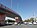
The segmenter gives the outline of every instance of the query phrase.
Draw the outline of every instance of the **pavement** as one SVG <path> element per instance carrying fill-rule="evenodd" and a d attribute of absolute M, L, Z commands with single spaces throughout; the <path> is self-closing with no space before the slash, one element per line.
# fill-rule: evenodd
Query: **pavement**
<path fill-rule="evenodd" d="M 27 25 L 21 24 L 23 25 L 14 25 L 2 26 L 0 28 L 37 28 L 37 25 Z"/>

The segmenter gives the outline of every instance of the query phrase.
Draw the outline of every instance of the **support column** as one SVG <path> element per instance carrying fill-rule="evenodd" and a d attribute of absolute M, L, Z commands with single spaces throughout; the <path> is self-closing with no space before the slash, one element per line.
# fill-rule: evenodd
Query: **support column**
<path fill-rule="evenodd" d="M 7 16 L 3 13 L 0 13 L 0 25 L 4 25 L 5 23 L 5 16 Z"/>

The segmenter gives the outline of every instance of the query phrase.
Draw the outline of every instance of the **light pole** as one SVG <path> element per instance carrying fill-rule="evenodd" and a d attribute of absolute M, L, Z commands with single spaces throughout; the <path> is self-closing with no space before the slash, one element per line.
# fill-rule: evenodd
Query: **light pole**
<path fill-rule="evenodd" d="M 35 21 L 35 10 L 33 8 L 33 13 L 34 23 Z"/>
<path fill-rule="evenodd" d="M 11 10 L 12 8 L 12 0 L 11 1 Z"/>

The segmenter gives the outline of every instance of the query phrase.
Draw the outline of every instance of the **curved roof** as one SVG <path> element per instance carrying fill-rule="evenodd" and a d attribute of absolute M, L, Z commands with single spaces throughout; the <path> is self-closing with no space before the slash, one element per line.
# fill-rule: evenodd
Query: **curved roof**
<path fill-rule="evenodd" d="M 7 7 L 2 4 L 0 4 L 0 7 L 5 9 L 6 10 L 7 10 L 16 14 L 18 15 L 20 14 L 18 14 L 14 11 Z"/>

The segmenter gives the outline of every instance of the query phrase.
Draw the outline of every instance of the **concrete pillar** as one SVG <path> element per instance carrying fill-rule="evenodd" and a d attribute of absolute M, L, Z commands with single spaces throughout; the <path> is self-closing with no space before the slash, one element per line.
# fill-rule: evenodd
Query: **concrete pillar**
<path fill-rule="evenodd" d="M 0 25 L 4 25 L 5 21 L 5 17 L 6 15 L 2 13 L 0 13 Z"/>

